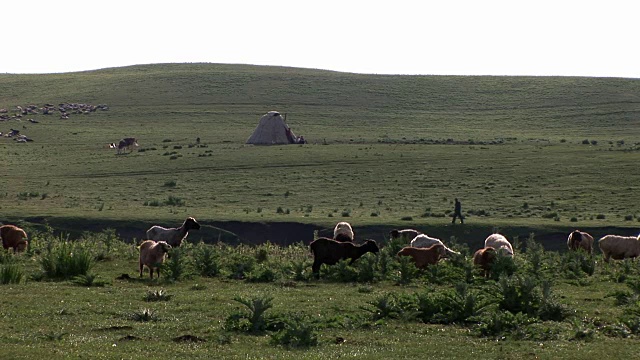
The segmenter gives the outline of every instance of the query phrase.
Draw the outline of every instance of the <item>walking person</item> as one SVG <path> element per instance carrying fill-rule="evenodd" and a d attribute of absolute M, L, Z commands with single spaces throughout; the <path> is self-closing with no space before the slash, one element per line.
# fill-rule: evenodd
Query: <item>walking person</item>
<path fill-rule="evenodd" d="M 458 217 L 459 217 L 461 225 L 462 223 L 463 225 L 463 220 L 464 218 L 461 212 L 461 205 L 460 201 L 456 198 L 455 201 L 454 212 L 452 222 L 453 225 Z"/>

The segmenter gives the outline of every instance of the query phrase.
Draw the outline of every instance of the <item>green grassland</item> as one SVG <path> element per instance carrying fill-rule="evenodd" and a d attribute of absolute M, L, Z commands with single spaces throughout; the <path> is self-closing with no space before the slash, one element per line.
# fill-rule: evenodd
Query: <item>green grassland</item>
<path fill-rule="evenodd" d="M 71 102 L 109 105 L 110 109 L 60 120 L 56 115 L 35 115 L 0 123 L 3 132 L 16 127 L 35 141 L 20 145 L 6 138 L 0 139 L 0 156 L 4 170 L 0 194 L 0 215 L 15 220 L 36 217 L 130 220 L 152 223 L 179 222 L 187 214 L 203 220 L 288 221 L 331 225 L 345 213 L 354 225 L 375 224 L 440 227 L 456 196 L 462 199 L 469 223 L 490 226 L 529 225 L 535 228 L 561 225 L 574 227 L 635 226 L 639 211 L 632 195 L 640 175 L 635 171 L 640 135 L 640 82 L 634 79 L 518 77 L 388 76 L 350 74 L 290 68 L 203 64 L 137 66 L 67 74 L 29 75 L 0 75 L 0 107 L 13 109 L 18 105 Z M 258 147 L 243 145 L 264 112 L 275 109 L 288 115 L 287 120 L 297 134 L 305 135 L 310 145 Z M 130 154 L 118 156 L 105 145 L 127 136 L 137 136 L 142 147 Z M 38 124 L 27 123 L 25 118 L 36 118 Z"/>
<path fill-rule="evenodd" d="M 71 115 L 66 121 L 55 115 L 30 115 L 0 122 L 0 132 L 17 129 L 35 141 L 22 144 L 0 137 L 0 221 L 20 224 L 29 232 L 32 243 L 27 254 L 0 256 L 1 281 L 12 265 L 23 275 L 19 282 L 0 285 L 3 305 L 0 310 L 0 358 L 315 358 L 358 357 L 362 358 L 533 359 L 634 357 L 638 352 L 638 327 L 622 320 L 638 321 L 637 292 L 628 305 L 616 305 L 614 293 L 637 288 L 638 264 L 628 261 L 605 266 L 598 255 L 582 263 L 595 266 L 593 275 L 566 268 L 576 260 L 558 252 L 528 253 L 516 258 L 519 276 L 536 276 L 537 285 L 551 278 L 555 299 L 574 312 L 558 323 L 537 319 L 516 329 L 479 337 L 478 328 L 488 324 L 486 318 L 450 323 L 417 320 L 402 302 L 421 292 L 449 293 L 462 281 L 478 296 L 495 294 L 498 282 L 464 275 L 470 261 L 446 261 L 404 283 L 397 280 L 406 270 L 396 258 L 383 272 L 383 256 L 367 255 L 352 267 L 345 264 L 323 269 L 321 281 L 310 279 L 310 257 L 304 245 L 226 247 L 218 242 L 227 224 L 263 232 L 257 224 L 311 225 L 292 233 L 286 243 L 311 241 L 314 228 L 328 231 L 339 220 L 353 223 L 357 236 L 377 238 L 389 256 L 394 253 L 384 237 L 392 227 L 414 227 L 475 251 L 489 232 L 497 229 L 509 236 L 534 233 L 547 249 L 564 249 L 568 232 L 577 227 L 598 236 L 610 232 L 636 234 L 640 213 L 635 195 L 640 178 L 640 82 L 635 79 L 544 77 L 402 76 L 361 75 L 293 68 L 203 64 L 171 64 L 126 67 L 76 73 L 36 75 L 0 74 L 0 106 L 14 115 L 16 106 L 68 103 L 108 104 L 110 110 Z M 204 228 L 190 235 L 184 251 L 191 273 L 173 281 L 165 267 L 162 280 L 137 279 L 137 251 L 130 238 L 140 239 L 151 224 L 178 225 L 188 216 L 195 216 Z M 273 298 L 271 314 L 291 318 L 302 316 L 313 325 L 318 345 L 296 348 L 272 344 L 274 329 L 251 333 L 231 328 L 227 321 L 244 308 L 236 298 Z M 63 243 L 67 232 L 83 238 L 94 264 L 90 272 L 106 282 L 104 286 L 80 286 L 67 279 L 42 275 L 49 251 Z M 263 114 L 270 110 L 284 112 L 293 131 L 309 140 L 308 145 L 250 146 L 244 144 Z M 220 272 L 207 276 L 197 273 L 197 250 L 212 247 Z M 403 309 L 386 318 L 372 318 L 374 304 L 390 293 Z M 106 146 L 128 136 L 138 137 L 139 149 L 123 156 Z M 465 226 L 451 226 L 449 216 L 455 197 L 462 199 Z M 173 296 L 169 301 L 145 302 L 145 293 L 161 289 Z M 154 311 L 152 321 L 133 320 L 144 308 Z M 253 270 L 234 276 L 247 263 Z M 196 341 L 178 341 L 184 335 L 196 337 Z M 357 278 L 373 271 L 376 279 Z M 116 280 L 123 272 L 134 279 Z M 76 259 L 85 250 L 74 247 Z M 284 243 L 284 238 L 271 238 L 272 243 Z M 45 220 L 54 228 L 42 229 Z"/>

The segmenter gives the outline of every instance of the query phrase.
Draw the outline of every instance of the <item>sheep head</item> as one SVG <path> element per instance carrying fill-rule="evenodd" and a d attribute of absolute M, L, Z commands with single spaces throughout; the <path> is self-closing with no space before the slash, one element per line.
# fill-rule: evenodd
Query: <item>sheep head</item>
<path fill-rule="evenodd" d="M 196 230 L 200 229 L 200 224 L 192 217 L 190 217 L 185 220 L 184 227 L 188 230 Z"/>
<path fill-rule="evenodd" d="M 397 229 L 393 229 L 393 230 L 389 232 L 389 235 L 391 239 L 394 239 L 399 237 L 399 231 Z"/>
<path fill-rule="evenodd" d="M 375 240 L 367 239 L 365 242 L 362 246 L 366 251 L 374 253 L 378 253 L 379 251 L 379 249 Z"/>
<path fill-rule="evenodd" d="M 172 248 L 172 246 L 165 241 L 161 241 L 157 242 L 157 245 L 161 247 L 163 252 L 165 253 L 169 252 Z"/>

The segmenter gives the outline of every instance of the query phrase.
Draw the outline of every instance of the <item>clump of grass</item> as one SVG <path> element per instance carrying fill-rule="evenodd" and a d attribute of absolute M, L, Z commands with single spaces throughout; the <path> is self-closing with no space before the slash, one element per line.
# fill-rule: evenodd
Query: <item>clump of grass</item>
<path fill-rule="evenodd" d="M 168 180 L 167 182 L 166 180 L 163 186 L 166 187 L 176 187 L 177 185 L 177 181 L 175 180 Z"/>
<path fill-rule="evenodd" d="M 141 322 L 157 321 L 158 319 L 157 313 L 153 310 L 151 309 L 146 308 L 130 313 L 127 317 L 131 320 Z"/>
<path fill-rule="evenodd" d="M 74 277 L 71 281 L 73 283 L 80 286 L 89 287 L 102 287 L 106 285 L 108 283 L 104 282 L 106 281 L 98 280 L 99 275 L 93 274 L 86 274 L 84 275 L 79 275 Z"/>
<path fill-rule="evenodd" d="M 165 290 L 161 289 L 159 290 L 148 290 L 143 299 L 147 302 L 168 301 L 172 298 L 173 295 L 168 294 Z"/>
<path fill-rule="evenodd" d="M 80 244 L 73 243 L 69 241 L 54 243 L 50 243 L 40 260 L 41 266 L 47 278 L 64 279 L 70 279 L 79 275 L 86 275 L 93 265 L 93 257 L 89 251 Z"/>
<path fill-rule="evenodd" d="M 0 284 L 19 284 L 22 280 L 24 278 L 24 274 L 21 268 L 16 264 L 7 264 L 2 267 L 0 271 Z"/>

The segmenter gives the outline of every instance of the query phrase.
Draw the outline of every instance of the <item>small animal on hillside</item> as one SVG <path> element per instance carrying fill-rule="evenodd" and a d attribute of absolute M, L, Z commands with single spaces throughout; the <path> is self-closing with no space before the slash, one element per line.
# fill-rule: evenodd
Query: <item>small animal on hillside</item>
<path fill-rule="evenodd" d="M 612 258 L 615 260 L 620 260 L 628 258 L 635 258 L 640 256 L 640 236 L 629 236 L 607 235 L 599 239 L 598 245 L 603 254 L 604 259 L 607 263 Z"/>
<path fill-rule="evenodd" d="M 342 242 L 354 242 L 354 233 L 351 226 L 348 222 L 340 222 L 335 225 L 334 231 L 334 240 Z"/>
<path fill-rule="evenodd" d="M 569 234 L 567 242 L 568 249 L 576 251 L 582 249 L 588 253 L 592 253 L 593 247 L 594 239 L 589 233 L 578 231 L 580 230 L 575 230 Z"/>
<path fill-rule="evenodd" d="M 487 278 L 489 277 L 494 262 L 497 256 L 497 253 L 495 249 L 491 247 L 487 247 L 480 249 L 475 252 L 473 257 L 473 261 L 474 265 L 480 267 L 483 271 L 483 275 Z"/>
<path fill-rule="evenodd" d="M 158 241 L 165 241 L 173 247 L 180 247 L 182 241 L 186 239 L 190 230 L 200 230 L 200 224 L 192 217 L 188 217 L 180 227 L 176 228 L 166 228 L 156 225 L 155 225 L 148 229 L 146 233 L 147 239 Z"/>
<path fill-rule="evenodd" d="M 333 265 L 342 260 L 350 259 L 349 265 L 351 264 L 368 252 L 378 253 L 379 249 L 376 242 L 373 240 L 366 240 L 362 245 L 356 245 L 350 242 L 340 242 L 333 239 L 325 238 L 321 237 L 313 241 L 310 245 L 310 249 L 314 257 L 312 268 L 313 273 L 318 277 L 320 268 L 322 264 Z"/>
<path fill-rule="evenodd" d="M 26 250 L 28 246 L 28 238 L 26 232 L 22 229 L 14 225 L 2 225 L 0 228 L 0 237 L 2 240 L 2 244 L 4 249 L 13 249 L 14 252 L 21 252 Z"/>
<path fill-rule="evenodd" d="M 502 253 L 505 255 L 510 257 L 514 256 L 514 251 L 512 246 L 510 242 L 506 238 L 506 237 L 500 234 L 494 233 L 496 234 L 492 234 L 485 239 L 485 248 L 490 247 L 494 248 L 498 253 Z"/>
<path fill-rule="evenodd" d="M 446 248 L 443 244 L 435 244 L 427 248 L 407 247 L 402 248 L 397 254 L 398 257 L 403 256 L 407 256 L 411 257 L 417 268 L 422 269 L 426 269 L 430 265 L 436 265 L 441 258 L 446 258 L 448 255 Z"/>
<path fill-rule="evenodd" d="M 153 279 L 153 273 L 155 268 L 158 279 L 160 276 L 160 268 L 167 254 L 172 248 L 166 241 L 160 241 L 156 242 L 152 240 L 145 240 L 138 247 L 140 251 L 139 262 L 140 277 L 143 277 L 143 269 L 146 265 L 150 271 L 150 278 Z"/>
<path fill-rule="evenodd" d="M 127 148 L 132 153 L 133 147 L 137 147 L 139 146 L 137 142 L 136 138 L 130 137 L 132 138 L 125 138 L 119 141 L 118 147 L 117 150 L 117 154 L 126 153 Z"/>

